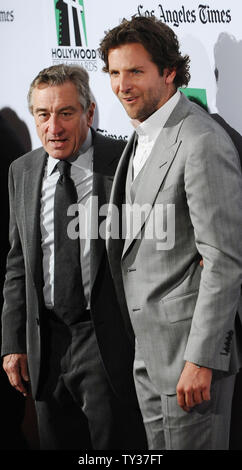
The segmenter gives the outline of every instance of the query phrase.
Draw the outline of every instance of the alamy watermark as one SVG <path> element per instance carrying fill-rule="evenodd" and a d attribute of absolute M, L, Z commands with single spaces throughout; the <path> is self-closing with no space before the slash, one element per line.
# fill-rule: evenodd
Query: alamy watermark
<path fill-rule="evenodd" d="M 79 238 L 85 240 L 90 237 L 94 239 L 100 238 L 106 240 L 110 238 L 115 240 L 120 239 L 129 240 L 145 238 L 147 240 L 155 240 L 157 250 L 171 250 L 175 244 L 175 204 L 156 204 L 153 206 L 149 204 L 140 205 L 136 204 L 122 204 L 121 209 L 113 204 L 105 204 L 99 207 L 98 200 L 98 196 L 92 196 L 90 204 L 73 204 L 69 206 L 67 214 L 70 218 L 67 230 L 69 238 L 73 240 Z M 90 226 L 90 220 L 95 221 L 91 228 L 91 236 L 89 232 Z"/>

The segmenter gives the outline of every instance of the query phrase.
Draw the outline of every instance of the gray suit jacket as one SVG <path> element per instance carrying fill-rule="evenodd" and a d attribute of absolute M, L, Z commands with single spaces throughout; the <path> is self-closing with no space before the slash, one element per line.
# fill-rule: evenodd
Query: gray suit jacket
<path fill-rule="evenodd" d="M 41 361 L 41 338 L 45 333 L 43 325 L 43 287 L 42 260 L 40 228 L 40 197 L 43 173 L 47 156 L 42 147 L 25 155 L 11 165 L 9 175 L 10 209 L 10 238 L 11 248 L 8 256 L 7 267 L 7 273 L 4 290 L 5 299 L 2 318 L 3 333 L 2 348 L 2 355 L 27 352 L 33 398 L 37 396 Z M 125 402 L 134 404 L 138 406 L 133 381 L 132 371 L 133 355 L 133 344 L 128 339 L 116 297 L 105 250 L 105 240 L 100 237 L 91 240 L 90 267 L 91 284 L 90 293 L 91 313 L 99 346 L 105 369 L 115 393 Z M 94 234 L 98 233 L 99 226 L 105 222 L 105 214 L 99 208 L 108 203 L 115 170 L 123 149 L 127 143 L 104 137 L 93 131 L 94 156 L 93 195 L 97 196 L 98 206 L 93 212 L 93 218 L 91 225 Z"/>
<path fill-rule="evenodd" d="M 120 209 L 124 201 L 125 182 L 129 158 L 133 143 L 132 137 L 121 158 L 115 177 L 110 202 L 111 235 L 106 242 L 112 271 L 125 317 L 125 297 L 134 331 L 150 376 L 159 391 L 168 394 L 176 393 L 176 386 L 186 360 L 221 371 L 230 373 L 238 369 L 240 362 L 234 322 L 239 300 L 242 277 L 242 180 L 238 154 L 228 135 L 204 110 L 192 103 L 182 94 L 179 102 L 161 131 L 143 171 L 133 206 L 133 221 L 131 235 L 124 243 L 113 236 L 117 213 L 116 206 Z M 204 263 L 204 269 L 198 264 L 202 256 Z M 140 217 L 140 207 L 144 208 L 144 216 Z M 167 239 L 163 236 L 167 230 Z"/>

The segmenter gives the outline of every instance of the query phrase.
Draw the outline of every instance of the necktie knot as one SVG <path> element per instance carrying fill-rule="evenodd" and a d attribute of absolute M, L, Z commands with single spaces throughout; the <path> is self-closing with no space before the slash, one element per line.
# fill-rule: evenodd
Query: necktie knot
<path fill-rule="evenodd" d="M 69 175 L 70 167 L 70 163 L 65 160 L 61 160 L 57 163 L 57 167 L 59 171 L 60 175 L 60 180 L 62 181 L 64 177 L 70 176 Z"/>

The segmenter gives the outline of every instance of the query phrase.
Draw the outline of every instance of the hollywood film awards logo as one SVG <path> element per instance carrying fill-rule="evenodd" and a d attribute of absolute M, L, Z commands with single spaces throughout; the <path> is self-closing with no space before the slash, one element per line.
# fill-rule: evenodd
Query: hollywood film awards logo
<path fill-rule="evenodd" d="M 88 72 L 97 71 L 97 51 L 89 47 L 88 46 L 87 30 L 85 13 L 84 0 L 54 0 L 55 18 L 56 23 L 57 47 L 51 50 L 53 64 L 63 63 L 70 64 L 75 64 L 77 63 L 87 69 Z"/>
<path fill-rule="evenodd" d="M 82 47 L 83 45 L 87 46 L 87 39 L 85 17 L 84 4 L 83 0 L 58 0 L 55 2 L 56 18 L 57 33 L 58 39 L 58 44 L 62 46 L 71 46 L 73 47 L 78 46 Z"/>

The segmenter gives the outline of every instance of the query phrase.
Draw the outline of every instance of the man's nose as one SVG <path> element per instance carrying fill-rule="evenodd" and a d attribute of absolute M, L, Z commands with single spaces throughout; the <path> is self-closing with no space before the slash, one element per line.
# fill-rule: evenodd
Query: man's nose
<path fill-rule="evenodd" d="M 48 124 L 48 129 L 51 134 L 56 135 L 60 134 L 62 132 L 63 128 L 60 121 L 59 117 L 53 114 L 53 115 L 50 116 Z"/>
<path fill-rule="evenodd" d="M 119 87 L 119 88 L 122 93 L 126 93 L 129 92 L 132 87 L 132 83 L 130 77 L 126 74 L 120 74 Z"/>

